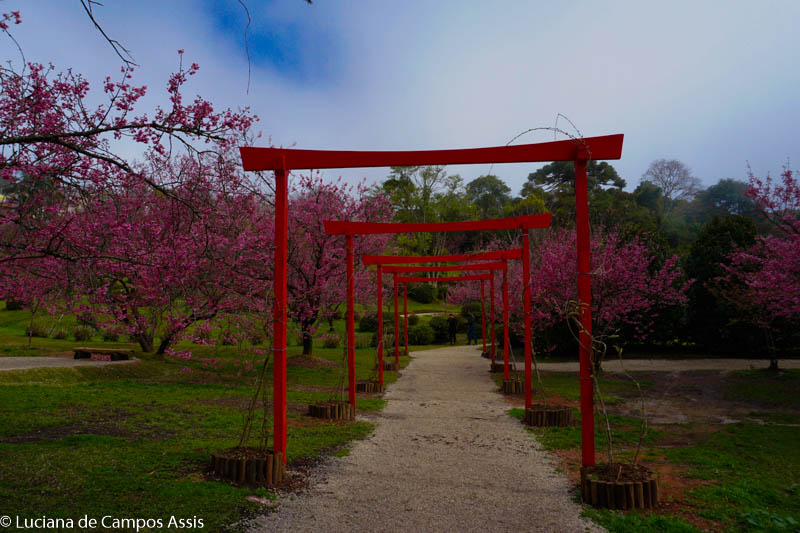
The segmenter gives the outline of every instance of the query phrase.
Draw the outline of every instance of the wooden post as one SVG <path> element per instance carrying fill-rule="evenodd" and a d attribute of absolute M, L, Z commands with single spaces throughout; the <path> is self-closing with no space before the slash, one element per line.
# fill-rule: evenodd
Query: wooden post
<path fill-rule="evenodd" d="M 481 289 L 481 310 L 482 332 L 482 354 L 486 354 L 486 332 L 485 309 L 484 301 L 485 299 L 485 284 L 482 279 L 480 283 Z"/>
<path fill-rule="evenodd" d="M 354 274 L 353 239 L 352 235 L 346 235 L 347 287 L 347 351 L 349 399 L 350 404 L 355 406 L 356 401 L 355 378 L 355 351 L 354 312 L 354 282 L 353 278 Z"/>
<path fill-rule="evenodd" d="M 590 273 L 591 269 L 588 205 L 587 154 L 583 153 L 581 158 L 575 160 L 576 224 L 577 250 L 577 278 L 581 328 L 579 335 L 579 359 L 581 426 L 582 458 L 582 466 L 595 466 L 594 422 L 592 370 L 591 338 L 592 330 Z"/>
<path fill-rule="evenodd" d="M 383 384 L 383 333 L 383 317 L 382 294 L 382 266 L 377 264 L 377 316 L 378 324 L 377 328 L 378 346 L 378 373 L 379 383 Z"/>
<path fill-rule="evenodd" d="M 503 270 L 503 284 L 502 282 L 503 300 L 504 348 L 504 380 L 508 380 L 510 375 L 509 368 L 509 313 L 508 296 L 507 273 L 507 263 Z"/>
<path fill-rule="evenodd" d="M 490 328 L 491 356 L 491 364 L 495 363 L 496 346 L 495 337 L 495 284 L 494 286 L 495 271 L 492 271 L 490 281 Z"/>
<path fill-rule="evenodd" d="M 398 288 L 397 275 L 393 273 L 394 299 L 394 333 L 395 363 L 399 368 L 399 319 L 398 296 Z"/>
<path fill-rule="evenodd" d="M 287 439 L 287 405 L 286 401 L 287 385 L 286 381 L 287 301 L 287 251 L 288 229 L 288 171 L 285 167 L 275 171 L 275 259 L 273 287 L 273 443 L 274 450 L 285 454 Z"/>
<path fill-rule="evenodd" d="M 408 287 L 408 283 L 403 283 L 404 289 L 404 336 L 405 354 L 408 355 L 408 316 L 407 305 Z"/>

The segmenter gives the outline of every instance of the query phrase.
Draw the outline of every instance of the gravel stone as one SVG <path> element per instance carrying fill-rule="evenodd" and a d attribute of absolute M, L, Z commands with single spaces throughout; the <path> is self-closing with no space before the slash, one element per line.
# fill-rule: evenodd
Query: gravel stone
<path fill-rule="evenodd" d="M 135 358 L 130 360 L 116 361 L 95 361 L 88 359 L 76 359 L 64 357 L 46 357 L 0 357 L 0 371 L 20 370 L 36 368 L 72 367 L 81 366 L 101 366 L 125 364 L 131 364 L 137 362 Z"/>
<path fill-rule="evenodd" d="M 310 488 L 302 494 L 281 494 L 279 510 L 251 521 L 252 531 L 321 532 L 384 531 L 439 532 L 517 532 L 526 531 L 564 532 L 603 531 L 600 527 L 580 517 L 581 505 L 574 502 L 577 493 L 563 474 L 557 473 L 554 461 L 516 419 L 507 416 L 508 406 L 489 377 L 488 364 L 473 347 L 459 346 L 414 353 L 410 364 L 385 395 L 389 405 L 373 419 L 378 423 L 373 436 L 353 444 L 349 457 L 327 459 L 309 478 Z"/>

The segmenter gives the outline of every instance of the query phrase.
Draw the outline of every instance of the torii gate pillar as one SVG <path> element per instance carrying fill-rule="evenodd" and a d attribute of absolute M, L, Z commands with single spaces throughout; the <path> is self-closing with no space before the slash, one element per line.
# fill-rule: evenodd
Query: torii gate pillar
<path fill-rule="evenodd" d="M 578 152 L 579 158 L 574 161 L 575 171 L 577 257 L 577 275 L 581 328 L 579 336 L 580 400 L 580 407 L 582 422 L 582 466 L 593 466 L 595 462 L 595 453 L 592 366 L 592 348 L 591 344 L 592 326 L 591 310 L 590 245 L 588 205 L 587 162 L 588 156 L 585 149 Z"/>

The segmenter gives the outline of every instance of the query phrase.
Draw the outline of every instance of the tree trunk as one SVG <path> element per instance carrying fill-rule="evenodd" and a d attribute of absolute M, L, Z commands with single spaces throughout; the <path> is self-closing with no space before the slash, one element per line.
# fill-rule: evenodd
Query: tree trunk
<path fill-rule="evenodd" d="M 771 359 L 770 360 L 770 364 L 768 370 L 770 371 L 777 372 L 779 369 L 778 363 L 778 359 L 773 358 Z"/>
<path fill-rule="evenodd" d="M 144 353 L 152 353 L 154 349 L 154 342 L 152 336 L 144 333 L 138 333 L 134 335 L 134 337 L 140 346 Z"/>
<path fill-rule="evenodd" d="M 166 350 L 172 343 L 172 335 L 169 335 L 162 339 L 156 352 L 157 355 L 161 355 L 163 356 Z"/>
<path fill-rule="evenodd" d="M 329 330 L 329 332 L 334 332 L 334 319 L 332 316 L 328 318 Z"/>
<path fill-rule="evenodd" d="M 301 333 L 303 349 L 302 355 L 312 355 L 313 347 L 313 339 L 311 331 L 311 327 L 313 326 L 313 322 L 303 322 L 301 325 Z"/>

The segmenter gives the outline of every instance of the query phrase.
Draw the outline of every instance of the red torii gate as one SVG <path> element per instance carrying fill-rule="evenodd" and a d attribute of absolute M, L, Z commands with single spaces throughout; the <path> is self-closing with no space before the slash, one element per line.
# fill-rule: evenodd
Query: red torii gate
<path fill-rule="evenodd" d="M 377 272 L 377 302 L 378 336 L 379 382 L 383 384 L 383 340 L 382 333 L 383 319 L 382 280 L 383 266 L 397 264 L 460 262 L 467 261 L 494 261 L 501 260 L 507 263 L 508 260 L 521 259 L 522 255 L 522 248 L 516 248 L 507 250 L 437 256 L 393 256 L 362 254 L 361 258 L 364 265 L 375 265 Z M 504 338 L 505 380 L 509 380 L 508 369 L 508 297 L 506 281 L 507 271 L 507 266 L 503 271 Z M 494 275 L 490 279 L 490 292 L 493 296 L 490 300 L 490 314 L 492 325 L 495 320 L 494 306 Z M 491 363 L 495 362 L 496 343 L 494 327 L 491 327 Z M 424 278 L 430 281 L 436 281 L 442 278 Z M 395 298 L 395 313 L 397 308 L 397 302 Z M 396 354 L 396 363 L 398 358 Z"/>
<path fill-rule="evenodd" d="M 439 282 L 474 281 L 481 281 L 481 296 L 482 320 L 483 328 L 482 333 L 483 349 L 484 353 L 486 349 L 485 338 L 485 315 L 483 302 L 484 298 L 484 282 L 493 279 L 493 273 L 489 274 L 485 274 L 456 276 L 447 276 L 436 278 L 405 276 L 395 277 L 396 282 L 401 283 L 406 287 L 408 283 L 418 282 L 423 283 L 427 283 L 433 280 Z M 406 354 L 408 354 L 408 349 L 407 332 L 406 330 L 405 347 Z M 405 328 L 407 329 L 407 311 L 404 309 L 406 316 Z M 396 341 L 395 348 L 397 354 L 398 347 Z"/>
<path fill-rule="evenodd" d="M 581 408 L 582 424 L 582 466 L 595 465 L 594 444 L 594 421 L 591 373 L 591 306 L 587 168 L 588 160 L 620 159 L 624 135 L 617 134 L 604 136 L 533 144 L 467 149 L 411 151 L 332 151 L 253 147 L 240 147 L 244 171 L 275 171 L 275 251 L 273 309 L 273 394 L 274 418 L 273 451 L 282 452 L 285 461 L 287 423 L 286 412 L 286 282 L 288 223 L 288 172 L 295 169 L 360 168 L 370 167 L 569 161 L 575 164 L 576 216 L 578 259 L 578 291 L 582 328 L 579 339 Z M 525 280 L 523 292 L 527 297 L 524 304 L 529 310 L 529 280 Z M 529 261 L 528 250 L 524 245 L 523 270 Z M 523 245 L 527 244 L 526 231 L 523 237 Z M 482 229 L 505 229 L 498 227 L 488 227 Z M 352 239 L 349 253 L 352 257 Z M 529 335 L 530 324 L 525 325 Z M 526 343 L 526 353 L 531 349 Z"/>
<path fill-rule="evenodd" d="M 388 265 L 384 267 L 385 271 L 392 274 L 411 273 L 436 272 L 477 271 L 488 270 L 492 271 L 506 269 L 507 264 L 504 260 L 494 262 L 478 263 L 466 265 L 444 266 L 396 266 Z M 404 309 L 405 347 L 406 353 L 408 350 L 407 333 L 407 283 L 404 283 Z M 394 277 L 395 317 L 395 331 L 398 332 L 397 297 L 397 286 L 400 278 Z M 395 357 L 396 363 L 399 359 L 399 341 L 397 333 L 395 336 Z M 443 278 L 421 278 L 427 282 L 434 281 L 439 281 Z M 485 332 L 485 314 L 482 313 L 483 329 Z M 482 281 L 481 288 L 483 306 L 483 299 L 484 285 Z M 485 337 L 484 339 L 484 353 L 485 351 Z"/>
<path fill-rule="evenodd" d="M 327 235 L 346 235 L 347 295 L 348 368 L 350 392 L 349 401 L 355 408 L 355 360 L 353 306 L 353 235 L 460 231 L 503 230 L 522 229 L 522 244 L 525 364 L 526 398 L 526 410 L 532 407 L 531 383 L 532 379 L 532 367 L 530 309 L 530 275 L 529 230 L 535 228 L 545 228 L 550 226 L 551 213 L 475 221 L 431 223 L 397 223 L 338 221 L 322 221 Z M 451 267 L 385 267 L 411 269 L 404 272 L 432 271 L 427 269 L 445 271 Z"/>

